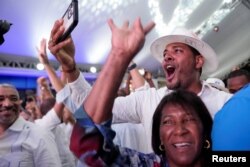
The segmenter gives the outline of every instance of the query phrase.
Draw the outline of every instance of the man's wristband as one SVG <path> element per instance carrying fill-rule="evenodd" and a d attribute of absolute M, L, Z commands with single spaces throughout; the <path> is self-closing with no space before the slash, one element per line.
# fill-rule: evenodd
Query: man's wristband
<path fill-rule="evenodd" d="M 138 66 L 136 65 L 138 64 L 134 63 L 128 67 L 127 70 L 130 71 L 136 68 Z"/>

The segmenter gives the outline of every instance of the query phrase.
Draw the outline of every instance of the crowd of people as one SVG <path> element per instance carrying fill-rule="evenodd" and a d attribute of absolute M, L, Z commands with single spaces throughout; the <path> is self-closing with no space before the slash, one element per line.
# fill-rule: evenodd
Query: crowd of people
<path fill-rule="evenodd" d="M 50 64 L 46 51 L 47 40 L 42 38 L 38 54 L 38 58 L 45 68 L 49 78 L 41 77 L 37 79 L 39 95 L 29 97 L 23 109 L 18 91 L 14 86 L 7 83 L 0 83 L 0 166 L 19 166 L 60 167 L 91 166 L 95 167 L 104 166 L 117 166 L 182 167 L 186 166 L 199 167 L 208 166 L 211 160 L 210 156 L 212 151 L 250 151 L 250 136 L 247 132 L 250 125 L 248 118 L 248 111 L 250 107 L 250 76 L 248 72 L 240 69 L 230 72 L 226 84 L 217 78 L 210 78 L 205 81 L 201 79 L 201 75 L 208 75 L 218 69 L 218 60 L 215 52 L 209 45 L 192 32 L 184 28 L 176 28 L 171 34 L 161 37 L 153 42 L 150 49 L 153 56 L 160 61 L 166 78 L 166 86 L 159 88 L 153 84 L 152 77 L 147 73 L 143 76 L 139 73 L 133 59 L 143 46 L 146 35 L 155 27 L 154 22 L 149 22 L 146 26 L 142 25 L 140 18 L 137 18 L 131 26 L 127 21 L 119 28 L 111 19 L 107 21 L 112 33 L 111 45 L 112 46 L 106 61 L 95 83 L 91 86 L 77 67 L 75 60 L 75 45 L 71 36 L 59 43 L 55 43 L 64 31 L 62 19 L 56 21 L 51 31 L 48 47 L 50 51 L 61 65 L 61 73 L 59 77 Z M 126 88 L 121 91 L 120 86 L 126 72 L 129 74 Z M 49 83 L 54 87 L 55 93 L 51 90 Z"/>

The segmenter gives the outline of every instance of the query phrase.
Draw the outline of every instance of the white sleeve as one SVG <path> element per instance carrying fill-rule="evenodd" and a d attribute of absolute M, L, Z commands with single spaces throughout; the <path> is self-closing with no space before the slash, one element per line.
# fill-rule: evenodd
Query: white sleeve
<path fill-rule="evenodd" d="M 84 74 L 80 75 L 79 76 L 77 80 L 73 82 L 68 84 L 70 88 L 71 92 L 71 97 L 77 108 L 77 109 L 81 106 L 83 102 L 86 98 L 92 88 L 90 84 L 86 81 L 83 75 Z"/>
<path fill-rule="evenodd" d="M 135 91 L 140 91 L 149 89 L 150 87 L 149 83 L 146 81 L 145 81 L 144 85 L 140 87 L 135 89 Z"/>
<path fill-rule="evenodd" d="M 35 120 L 34 123 L 37 125 L 46 129 L 52 130 L 53 129 L 58 125 L 62 122 L 61 121 L 60 119 L 53 108 L 49 111 L 49 112 L 40 119 Z"/>
<path fill-rule="evenodd" d="M 63 102 L 68 109 L 73 113 L 82 105 L 85 99 L 89 93 L 92 87 L 90 85 L 85 79 L 82 74 L 74 81 L 75 82 L 69 83 L 61 90 L 57 93 L 56 98 L 57 102 Z"/>
<path fill-rule="evenodd" d="M 144 99 L 146 91 L 138 91 L 124 97 L 120 97 L 116 98 L 114 104 L 112 112 L 113 114 L 113 120 L 112 118 L 113 123 L 124 123 L 128 122 L 133 123 L 141 123 L 143 118 L 142 112 L 143 108 Z"/>

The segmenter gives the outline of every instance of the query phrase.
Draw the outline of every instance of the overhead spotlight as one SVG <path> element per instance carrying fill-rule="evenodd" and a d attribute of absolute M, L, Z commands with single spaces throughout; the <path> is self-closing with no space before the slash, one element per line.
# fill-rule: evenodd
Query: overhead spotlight
<path fill-rule="evenodd" d="M 219 27 L 218 26 L 214 26 L 213 29 L 213 31 L 218 32 L 219 31 Z"/>
<path fill-rule="evenodd" d="M 12 24 L 12 23 L 7 22 L 9 21 L 4 20 L 0 20 L 0 44 L 1 46 L 4 42 L 5 41 L 3 35 L 9 31 L 10 27 Z"/>
<path fill-rule="evenodd" d="M 90 66 L 90 72 L 92 73 L 96 73 L 97 71 L 96 67 L 92 66 L 91 68 Z"/>
<path fill-rule="evenodd" d="M 38 63 L 36 66 L 37 69 L 41 71 L 44 70 L 44 65 L 42 63 Z"/>
<path fill-rule="evenodd" d="M 139 68 L 139 73 L 143 76 L 145 73 L 145 71 L 142 67 L 140 70 Z"/>

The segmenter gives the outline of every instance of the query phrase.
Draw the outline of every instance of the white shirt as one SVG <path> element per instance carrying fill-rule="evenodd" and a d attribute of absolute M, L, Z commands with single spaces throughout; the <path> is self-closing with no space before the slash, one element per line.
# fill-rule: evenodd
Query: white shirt
<path fill-rule="evenodd" d="M 141 137 L 146 135 L 145 132 L 145 130 L 142 124 L 140 123 L 137 124 L 133 123 L 119 123 L 117 124 L 112 124 L 111 127 L 116 133 L 116 135 L 114 139 L 113 140 L 114 143 L 122 147 L 125 147 L 133 149 L 139 151 L 143 153 L 149 153 L 148 147 L 147 146 L 148 144 L 146 140 L 142 140 Z"/>
<path fill-rule="evenodd" d="M 152 124 L 152 118 L 155 110 L 157 106 L 163 97 L 173 91 L 166 87 L 164 87 L 159 89 L 153 88 L 148 89 L 144 91 L 138 91 L 125 97 L 120 97 L 116 98 L 113 108 L 113 123 L 124 123 L 128 122 L 135 123 L 141 123 L 145 129 L 146 136 L 141 136 L 141 140 L 147 140 L 147 146 L 148 152 L 152 152 L 151 144 Z M 87 95 L 86 93 L 90 91 L 89 85 L 83 77 L 84 76 L 80 75 L 77 80 L 73 82 L 66 85 L 57 95 L 57 101 L 63 101 L 65 105 L 69 107 L 73 112 L 77 110 L 82 104 L 84 99 Z M 215 89 L 205 82 L 202 82 L 202 90 L 197 95 L 200 97 L 207 107 L 212 117 L 214 117 L 215 113 L 222 107 L 227 100 L 231 98 L 231 94 Z"/>
<path fill-rule="evenodd" d="M 48 132 L 31 122 L 26 121 L 20 116 L 4 133 L 4 134 L 0 136 L 0 166 L 17 167 L 17 166 L 38 167 L 61 167 L 61 163 L 54 139 L 54 135 L 48 131 Z"/>
<path fill-rule="evenodd" d="M 66 126 L 65 124 L 61 124 L 61 120 L 58 117 L 54 109 L 52 108 L 49 112 L 40 119 L 35 120 L 35 124 L 36 124 L 45 129 L 49 130 L 54 134 L 56 143 L 61 161 L 62 165 L 62 167 L 75 167 L 76 165 L 76 161 L 74 156 L 72 152 L 70 151 L 69 146 L 69 135 L 71 134 L 66 134 L 65 131 Z M 71 131 L 73 129 L 72 125 L 71 127 Z"/>

